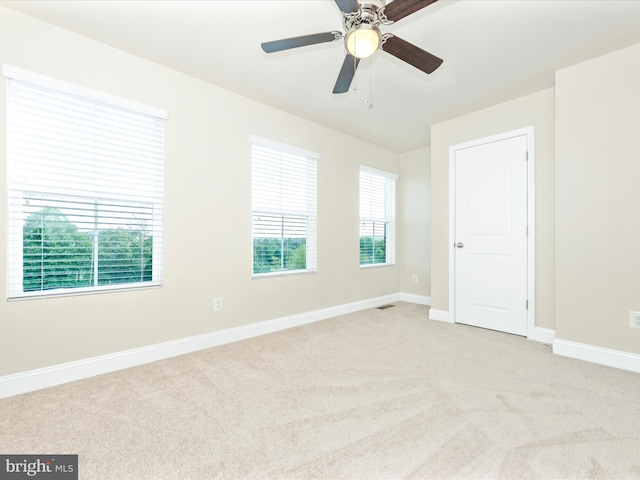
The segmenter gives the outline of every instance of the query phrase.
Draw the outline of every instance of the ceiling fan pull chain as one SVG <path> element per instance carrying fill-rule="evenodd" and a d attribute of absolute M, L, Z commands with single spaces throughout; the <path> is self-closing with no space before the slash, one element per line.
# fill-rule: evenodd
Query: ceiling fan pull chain
<path fill-rule="evenodd" d="M 353 87 L 353 91 L 357 91 L 358 89 L 356 72 L 357 70 L 358 61 L 356 57 L 354 56 L 353 55 L 354 70 Z"/>
<path fill-rule="evenodd" d="M 372 60 L 370 56 L 369 59 L 369 99 L 367 103 L 368 108 L 373 108 L 372 97 L 373 99 L 372 88 L 372 76 L 373 78 L 372 71 Z"/>

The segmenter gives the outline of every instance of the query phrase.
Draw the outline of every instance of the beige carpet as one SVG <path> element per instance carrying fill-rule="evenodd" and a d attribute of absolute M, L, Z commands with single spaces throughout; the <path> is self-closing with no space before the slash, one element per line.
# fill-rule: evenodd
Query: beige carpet
<path fill-rule="evenodd" d="M 393 309 L 374 309 L 188 355 L 0 401 L 0 454 L 78 453 L 80 479 L 120 480 L 247 479 L 253 478 L 294 479 L 417 479 L 492 478 L 609 479 L 640 478 L 640 375 L 551 355 L 550 347 L 514 336 L 464 326 L 428 321 L 428 308 L 399 302 Z"/>

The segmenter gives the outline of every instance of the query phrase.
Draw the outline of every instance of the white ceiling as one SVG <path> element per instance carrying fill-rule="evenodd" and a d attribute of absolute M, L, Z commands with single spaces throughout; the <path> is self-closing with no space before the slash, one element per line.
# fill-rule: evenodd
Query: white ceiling
<path fill-rule="evenodd" d="M 443 65 L 430 76 L 382 51 L 361 62 L 354 82 L 358 88 L 340 96 L 331 93 L 346 52 L 341 40 L 267 55 L 259 48 L 262 41 L 342 29 L 341 15 L 333 0 L 137 1 L 22 0 L 0 2 L 0 4 L 178 70 L 221 87 L 401 153 L 428 145 L 432 124 L 554 85 L 555 70 L 640 42 L 640 0 L 442 0 L 381 30 L 390 32 L 444 59 Z M 365 101 L 370 100 L 374 108 L 368 108 Z"/>

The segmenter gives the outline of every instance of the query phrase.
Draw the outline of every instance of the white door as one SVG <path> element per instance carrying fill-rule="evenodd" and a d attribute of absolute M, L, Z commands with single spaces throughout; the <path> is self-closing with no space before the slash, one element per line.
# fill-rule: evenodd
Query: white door
<path fill-rule="evenodd" d="M 455 322 L 527 336 L 527 135 L 519 135 L 514 137 L 456 150 L 454 156 L 454 255 L 454 316 Z"/>

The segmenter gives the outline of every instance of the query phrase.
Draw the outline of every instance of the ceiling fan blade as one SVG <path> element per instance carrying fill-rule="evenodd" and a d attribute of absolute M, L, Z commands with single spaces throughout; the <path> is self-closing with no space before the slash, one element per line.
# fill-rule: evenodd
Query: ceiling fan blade
<path fill-rule="evenodd" d="M 341 12 L 345 13 L 349 13 L 356 12 L 359 10 L 359 5 L 357 0 L 335 0 L 336 3 L 341 11 Z"/>
<path fill-rule="evenodd" d="M 429 74 L 436 70 L 443 62 L 443 60 L 432 54 L 423 50 L 416 46 L 396 36 L 389 36 L 382 45 L 382 50 L 406 62 L 424 72 Z"/>
<path fill-rule="evenodd" d="M 333 90 L 334 94 L 344 93 L 348 92 L 356 70 L 359 63 L 360 59 L 353 56 L 347 53 L 339 74 Z"/>
<path fill-rule="evenodd" d="M 437 1 L 438 0 L 395 0 L 384 7 L 384 14 L 388 20 L 395 22 Z"/>
<path fill-rule="evenodd" d="M 267 53 L 271 53 L 295 48 L 305 46 L 322 43 L 331 42 L 342 38 L 343 34 L 337 31 L 330 31 L 332 32 L 327 32 L 283 39 L 261 43 L 262 50 Z"/>

